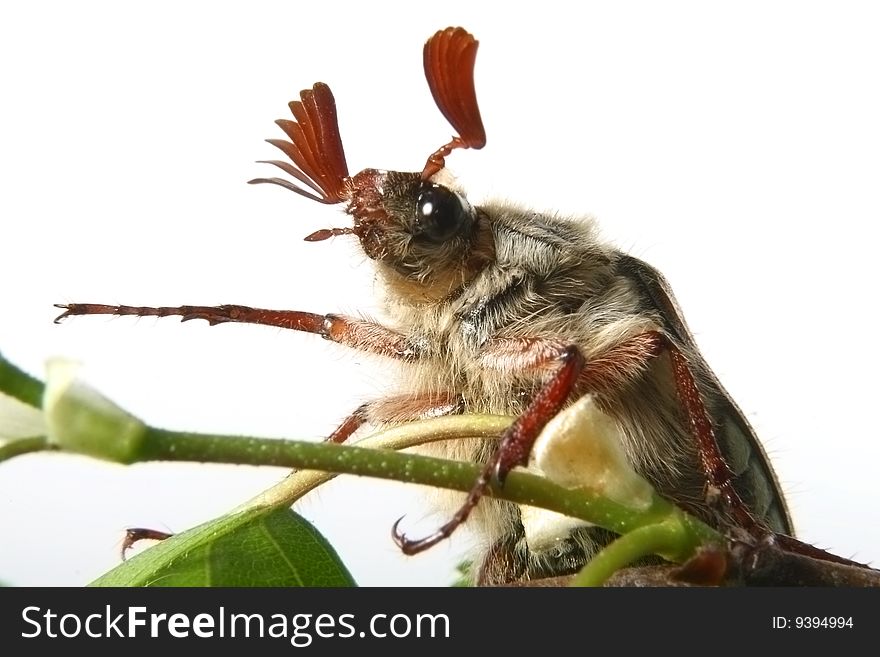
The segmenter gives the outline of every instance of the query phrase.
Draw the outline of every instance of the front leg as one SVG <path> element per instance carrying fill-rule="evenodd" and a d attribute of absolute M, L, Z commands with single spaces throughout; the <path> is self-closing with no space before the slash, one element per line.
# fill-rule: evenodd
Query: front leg
<path fill-rule="evenodd" d="M 65 311 L 54 320 L 57 324 L 67 317 L 81 315 L 150 316 L 180 316 L 182 321 L 202 319 L 213 325 L 230 322 L 265 325 L 317 334 L 331 341 L 361 350 L 403 360 L 415 360 L 419 355 L 418 350 L 408 337 L 376 323 L 332 314 L 323 315 L 299 311 L 261 309 L 238 305 L 206 306 L 148 307 L 78 303 L 74 304 L 55 304 Z"/>
<path fill-rule="evenodd" d="M 544 339 L 491 339 L 480 356 L 484 365 L 500 370 L 523 371 L 553 368 L 553 374 L 535 396 L 527 408 L 502 435 L 499 448 L 485 465 L 463 504 L 450 520 L 429 536 L 415 540 L 409 539 L 398 530 L 400 519 L 393 527 L 392 534 L 395 541 L 405 554 L 416 554 L 449 537 L 468 517 L 488 489 L 493 477 L 502 483 L 508 474 L 516 465 L 526 465 L 533 444 L 544 427 L 565 405 L 574 389 L 585 366 L 585 360 L 578 347 Z"/>

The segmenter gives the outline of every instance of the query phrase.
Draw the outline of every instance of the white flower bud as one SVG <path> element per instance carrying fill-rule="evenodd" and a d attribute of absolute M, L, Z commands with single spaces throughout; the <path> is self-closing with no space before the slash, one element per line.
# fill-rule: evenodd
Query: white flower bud
<path fill-rule="evenodd" d="M 121 463 L 135 462 L 147 427 L 139 420 L 118 406 L 96 390 L 77 379 L 78 362 L 57 358 L 47 362 L 47 378 L 43 404 L 50 442 L 65 450 Z"/>

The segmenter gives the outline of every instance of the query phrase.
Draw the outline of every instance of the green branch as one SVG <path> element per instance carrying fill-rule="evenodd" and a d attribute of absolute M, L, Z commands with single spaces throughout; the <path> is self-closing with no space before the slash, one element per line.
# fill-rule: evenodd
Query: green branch
<path fill-rule="evenodd" d="M 14 457 L 36 452 L 49 451 L 54 449 L 45 436 L 37 436 L 15 439 L 4 442 L 0 442 L 0 462 Z"/>
<path fill-rule="evenodd" d="M 660 523 L 642 525 L 623 535 L 608 545 L 593 557 L 571 582 L 571 586 L 600 586 L 614 573 L 640 559 L 651 554 L 667 554 L 679 551 L 684 558 L 691 556 L 686 547 L 691 544 L 693 537 L 689 537 L 682 524 L 669 518 Z"/>
<path fill-rule="evenodd" d="M 37 408 L 41 408 L 44 389 L 44 384 L 11 363 L 0 354 L 0 392 L 31 406 Z"/>

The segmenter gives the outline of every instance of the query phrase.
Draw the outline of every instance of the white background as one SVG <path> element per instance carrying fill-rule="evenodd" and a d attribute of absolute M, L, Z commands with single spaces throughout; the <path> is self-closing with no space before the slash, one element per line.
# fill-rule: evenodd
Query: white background
<path fill-rule="evenodd" d="M 476 201 L 494 194 L 542 209 L 598 216 L 608 239 L 666 272 L 707 359 L 753 423 L 773 458 L 803 539 L 863 561 L 880 561 L 878 387 L 876 262 L 880 167 L 880 21 L 872 3 L 740 2 L 719 10 L 704 3 L 505 3 L 448 2 L 424 4 L 373 2 L 352 6 L 315 3 L 6 3 L 0 11 L 0 186 L 0 350 L 17 364 L 38 375 L 51 354 L 83 360 L 88 381 L 147 421 L 168 428 L 297 438 L 322 436 L 361 401 L 381 394 L 387 374 L 370 359 L 305 335 L 264 328 L 144 319 L 80 318 L 53 326 L 54 302 L 94 302 L 157 305 L 232 303 L 323 312 L 368 310 L 373 282 L 369 262 L 343 239 L 308 245 L 301 238 L 319 228 L 347 225 L 344 215 L 276 188 L 247 186 L 245 180 L 275 172 L 253 161 L 277 156 L 261 139 L 282 136 L 272 121 L 287 114 L 286 102 L 318 79 L 332 84 L 350 168 L 417 170 L 451 132 L 431 100 L 421 69 L 421 44 L 438 28 L 461 23 L 481 39 L 476 85 L 489 141 L 483 152 L 458 152 L 448 161 Z M 123 528 L 131 525 L 181 530 L 226 511 L 284 476 L 282 469 L 156 464 L 125 468 L 62 455 L 34 455 L 0 464 L 0 579 L 13 584 L 84 584 L 114 565 Z M 447 584 L 468 540 L 463 536 L 416 558 L 400 558 L 388 535 L 400 515 L 428 530 L 441 519 L 426 516 L 416 488 L 351 479 L 320 490 L 297 508 L 331 539 L 361 584 Z"/>

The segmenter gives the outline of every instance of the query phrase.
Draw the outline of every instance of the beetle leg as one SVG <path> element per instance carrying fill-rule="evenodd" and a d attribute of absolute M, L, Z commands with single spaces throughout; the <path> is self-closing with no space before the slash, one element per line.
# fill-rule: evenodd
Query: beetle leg
<path fill-rule="evenodd" d="M 317 334 L 331 341 L 360 350 L 404 360 L 412 360 L 418 357 L 418 349 L 405 335 L 386 328 L 376 323 L 332 314 L 323 315 L 299 311 L 261 309 L 238 305 L 158 307 L 141 307 L 121 305 L 87 304 L 55 304 L 65 311 L 55 319 L 55 324 L 70 316 L 82 315 L 151 316 L 180 316 L 182 321 L 202 319 L 213 325 L 230 322 L 265 325 Z"/>
<path fill-rule="evenodd" d="M 168 532 L 146 528 L 127 528 L 121 546 L 121 560 L 125 561 L 127 557 L 127 552 L 138 542 L 142 540 L 148 540 L 163 541 L 174 535 Z"/>
<path fill-rule="evenodd" d="M 452 392 L 439 395 L 404 394 L 380 399 L 362 404 L 342 422 L 325 441 L 329 442 L 343 443 L 366 423 L 380 424 L 405 422 L 458 413 L 461 409 L 461 396 Z"/>
<path fill-rule="evenodd" d="M 733 474 L 722 455 L 710 420 L 685 357 L 673 343 L 666 338 L 666 346 L 670 354 L 677 391 L 683 407 L 688 418 L 698 445 L 698 450 L 708 489 L 719 496 L 737 524 L 755 538 L 766 540 L 769 536 L 784 550 L 816 559 L 860 567 L 865 565 L 833 554 L 790 536 L 773 532 L 767 525 L 754 516 L 733 486 Z"/>
<path fill-rule="evenodd" d="M 532 445 L 545 425 L 562 409 L 574 389 L 585 363 L 584 358 L 577 346 L 562 344 L 556 341 L 537 339 L 512 343 L 504 339 L 495 339 L 488 343 L 483 353 L 483 361 L 496 360 L 499 367 L 515 367 L 519 370 L 538 369 L 556 365 L 554 373 L 534 397 L 526 409 L 502 435 L 499 448 L 485 465 L 464 502 L 451 519 L 432 534 L 422 539 L 411 540 L 398 530 L 400 519 L 396 522 L 392 530 L 393 539 L 405 554 L 416 554 L 447 538 L 465 521 L 488 489 L 493 479 L 503 482 L 510 469 L 527 461 Z"/>

